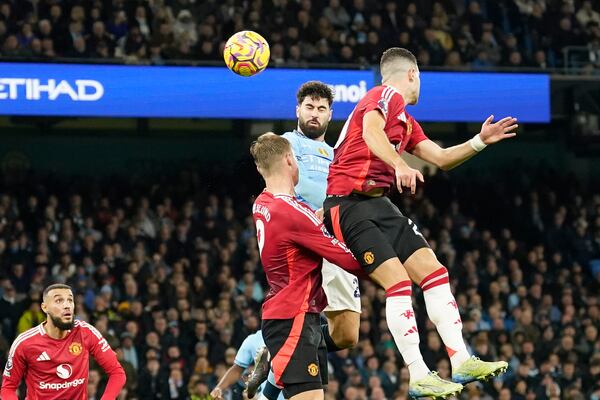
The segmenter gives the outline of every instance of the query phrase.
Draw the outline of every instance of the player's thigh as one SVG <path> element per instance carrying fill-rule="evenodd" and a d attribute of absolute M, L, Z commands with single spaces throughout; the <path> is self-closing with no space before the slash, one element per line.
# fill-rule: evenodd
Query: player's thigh
<path fill-rule="evenodd" d="M 322 285 L 327 298 L 328 304 L 324 311 L 331 312 L 349 310 L 357 313 L 361 312 L 359 281 L 357 277 L 339 267 L 324 259 L 322 269 Z"/>
<path fill-rule="evenodd" d="M 291 397 L 290 399 L 295 400 L 317 400 L 324 399 L 324 393 L 323 389 L 319 389 L 321 390 L 312 390 L 305 392 L 301 393 Z"/>
<path fill-rule="evenodd" d="M 325 208 L 325 226 L 331 232 L 335 232 L 338 239 L 343 240 L 367 274 L 369 274 L 383 262 L 396 256 L 394 249 L 376 223 L 371 218 L 369 200 L 356 200 L 352 198 L 328 198 L 324 204 Z"/>
<path fill-rule="evenodd" d="M 421 248 L 416 251 L 404 262 L 404 266 L 408 273 L 412 281 L 419 285 L 423 280 L 423 279 L 439 269 L 444 267 L 438 260 L 431 248 Z"/>
<path fill-rule="evenodd" d="M 283 387 L 283 391 L 286 398 L 290 398 L 301 393 L 314 390 L 318 390 L 323 388 L 319 355 L 319 350 L 322 340 L 322 335 L 319 315 L 315 313 L 301 314 L 295 318 L 288 320 L 263 320 L 262 327 L 263 337 L 271 355 L 271 364 L 275 377 L 275 382 Z"/>
<path fill-rule="evenodd" d="M 430 249 L 429 245 L 415 223 L 409 218 L 405 216 L 389 198 L 385 197 L 379 199 L 379 204 L 377 204 L 377 223 L 381 230 L 387 237 L 395 251 L 401 263 L 405 265 L 408 259 L 416 252 L 421 249 Z"/>

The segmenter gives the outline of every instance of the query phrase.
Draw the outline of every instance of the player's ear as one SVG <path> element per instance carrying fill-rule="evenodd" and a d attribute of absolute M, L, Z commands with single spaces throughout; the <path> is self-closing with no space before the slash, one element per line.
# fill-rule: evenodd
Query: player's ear
<path fill-rule="evenodd" d="M 411 67 L 408 72 L 409 74 L 409 79 L 410 81 L 414 81 L 415 80 L 417 76 L 417 72 L 416 68 L 412 67 Z"/>
<path fill-rule="evenodd" d="M 296 116 L 298 120 L 300 116 L 300 107 L 298 104 L 296 107 Z"/>
<path fill-rule="evenodd" d="M 43 301 L 40 305 L 41 309 L 44 313 L 47 313 L 47 307 L 45 303 Z"/>
<path fill-rule="evenodd" d="M 328 121 L 329 123 L 332 119 L 333 110 L 331 107 L 329 111 L 329 116 Z"/>
<path fill-rule="evenodd" d="M 291 151 L 286 153 L 286 162 L 289 166 L 293 166 L 294 162 L 294 156 L 292 152 Z"/>

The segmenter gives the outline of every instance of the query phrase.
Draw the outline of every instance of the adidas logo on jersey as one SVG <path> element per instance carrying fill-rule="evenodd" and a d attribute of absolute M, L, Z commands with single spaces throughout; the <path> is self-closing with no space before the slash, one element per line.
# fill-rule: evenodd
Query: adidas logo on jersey
<path fill-rule="evenodd" d="M 418 330 L 416 326 L 414 326 L 408 330 L 404 335 L 405 336 L 407 336 L 411 334 L 418 333 Z"/>
<path fill-rule="evenodd" d="M 50 358 L 46 352 L 45 351 L 39 355 L 37 359 L 37 361 L 50 361 Z"/>

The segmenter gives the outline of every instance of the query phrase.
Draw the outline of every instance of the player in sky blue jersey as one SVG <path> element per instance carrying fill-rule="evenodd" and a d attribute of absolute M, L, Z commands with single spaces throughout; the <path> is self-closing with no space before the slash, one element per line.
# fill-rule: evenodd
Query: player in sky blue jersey
<path fill-rule="evenodd" d="M 255 363 L 255 358 L 265 346 L 261 330 L 247 336 L 239 348 L 235 358 L 234 363 L 227 371 L 213 390 L 210 395 L 216 400 L 234 400 L 237 398 L 241 399 L 244 385 L 241 379 L 242 375 L 249 367 Z M 285 400 L 280 389 L 276 388 L 274 382 L 274 378 L 271 373 L 268 382 L 261 384 L 261 390 L 264 391 L 265 386 L 270 386 L 270 391 L 273 395 L 264 398 L 271 399 Z M 226 390 L 234 384 L 238 385 L 231 391 L 236 393 L 231 396 L 226 395 Z"/>
<path fill-rule="evenodd" d="M 298 199 L 310 206 L 313 210 L 317 210 L 321 208 L 325 199 L 325 195 L 329 166 L 333 159 L 333 148 L 323 140 L 312 139 L 308 137 L 297 128 L 293 131 L 284 133 L 283 137 L 287 139 L 291 144 L 293 150 L 298 162 L 299 174 L 299 182 L 295 189 Z"/>
<path fill-rule="evenodd" d="M 319 214 L 326 196 L 327 179 L 330 165 L 333 160 L 333 148 L 325 142 L 324 137 L 332 115 L 333 92 L 326 84 L 316 81 L 308 81 L 298 89 L 296 113 L 298 120 L 297 128 L 282 135 L 290 142 L 297 161 L 299 172 L 299 182 L 295 189 L 298 198 Z M 328 305 L 324 311 L 328 323 L 321 326 L 325 343 L 329 352 L 336 351 L 354 346 L 358 341 L 361 308 L 358 278 L 323 259 L 322 276 L 323 280 L 322 285 L 327 297 Z M 268 368 L 268 363 L 257 365 L 256 371 L 248 379 L 248 392 L 252 393 L 265 378 Z"/>
<path fill-rule="evenodd" d="M 299 182 L 295 189 L 298 198 L 316 211 L 322 209 L 326 195 L 327 179 L 330 165 L 333 160 L 333 148 L 324 141 L 328 125 L 332 118 L 333 93 L 330 87 L 319 81 L 308 81 L 298 89 L 296 113 L 298 120 L 297 128 L 293 131 L 284 133 L 283 137 L 290 141 L 299 169 Z M 361 309 L 358 279 L 341 268 L 324 260 L 322 269 L 323 285 L 328 301 L 328 307 L 324 310 L 329 325 L 323 325 L 323 333 L 329 352 L 351 347 L 357 343 Z"/>

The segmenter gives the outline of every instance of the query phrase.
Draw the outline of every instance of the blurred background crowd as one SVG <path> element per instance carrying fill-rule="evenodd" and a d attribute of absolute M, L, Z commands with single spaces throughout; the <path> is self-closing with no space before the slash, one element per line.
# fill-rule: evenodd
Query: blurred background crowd
<path fill-rule="evenodd" d="M 12 184 L 5 175 L 0 194 L 0 320 L 1 324 L 0 353 L 3 359 L 14 336 L 45 320 L 39 306 L 41 289 L 50 282 L 66 282 L 76 289 L 77 316 L 93 323 L 109 341 L 127 371 L 127 398 L 152 399 L 203 399 L 233 361 L 237 348 L 247 335 L 260 328 L 260 305 L 266 291 L 250 209 L 253 196 L 262 188 L 249 164 L 234 176 L 192 168 L 150 179 L 67 180 L 52 176 L 29 176 L 24 184 Z M 600 395 L 600 303 L 600 193 L 588 191 L 572 176 L 561 176 L 548 166 L 517 177 L 510 171 L 500 172 L 488 180 L 451 179 L 445 172 L 427 173 L 425 186 L 413 197 L 405 195 L 396 199 L 402 210 L 416 221 L 449 272 L 464 323 L 464 335 L 473 353 L 483 359 L 505 359 L 511 364 L 507 374 L 483 385 L 469 385 L 465 397 L 487 399 L 590 399 Z M 327 398 L 349 400 L 406 398 L 408 373 L 387 329 L 384 314 L 384 292 L 363 281 L 360 338 L 357 348 L 330 355 L 329 366 L 331 378 Z M 426 362 L 447 377 L 451 370 L 442 343 L 427 317 L 420 292 L 414 294 Z M 104 385 L 99 371 L 90 374 L 89 392 L 92 396 Z M 222 186 L 222 182 L 247 182 L 242 184 Z"/>
<path fill-rule="evenodd" d="M 206 168 L 206 164 L 142 178 L 136 175 L 105 178 L 68 178 L 65 174 L 14 176 L 5 156 L 0 166 L 0 244 L 0 365 L 4 364 L 9 347 L 15 336 L 46 319 L 39 306 L 41 291 L 48 283 L 65 282 L 76 290 L 77 316 L 94 324 L 109 341 L 128 374 L 125 399 L 209 399 L 209 392 L 231 364 L 243 339 L 260 328 L 260 308 L 266 289 L 251 214 L 252 201 L 262 188 L 251 162 L 231 168 Z M 555 72 L 575 59 L 583 74 L 596 75 L 600 72 L 600 0 L 407 0 L 385 1 L 363 0 L 0 0 L 0 61 L 55 61 L 150 64 L 157 65 L 213 63 L 222 65 L 222 49 L 228 37 L 239 30 L 256 30 L 271 43 L 271 66 L 376 65 L 383 49 L 400 45 L 416 53 L 421 68 L 486 69 L 532 68 Z M 511 365 L 507 374 L 486 383 L 469 385 L 462 398 L 491 400 L 600 399 L 600 193 L 595 185 L 544 164 L 537 169 L 504 160 L 505 168 L 478 179 L 431 170 L 416 196 L 402 195 L 395 199 L 401 210 L 417 223 L 450 274 L 470 351 L 485 360 L 504 359 Z M 329 400 L 406 399 L 409 375 L 387 329 L 383 311 L 385 294 L 369 282 L 362 282 L 362 312 L 358 347 L 329 355 Z M 447 378 L 451 369 L 442 342 L 427 318 L 421 292 L 416 288 L 414 298 L 425 361 Z M 89 400 L 97 400 L 106 381 L 97 366 L 93 366 L 88 385 Z M 40 133 L 58 121 L 38 119 Z M 226 129 L 245 133 L 237 121 Z M 561 140 L 559 136 L 539 137 L 539 141 Z M 556 125 L 563 134 L 569 127 Z"/>
<path fill-rule="evenodd" d="M 225 40 L 239 30 L 254 30 L 267 37 L 271 47 L 271 65 L 302 66 L 311 63 L 377 64 L 382 51 L 389 46 L 402 46 L 414 52 L 422 67 L 481 68 L 500 67 L 545 69 L 564 66 L 565 51 L 574 46 L 579 49 L 575 57 L 585 73 L 598 74 L 596 67 L 600 66 L 600 0 L 424 0 L 416 1 L 332 0 L 322 1 L 300 0 L 88 0 L 3 0 L 0 4 L 0 55 L 5 58 L 36 58 L 52 60 L 61 57 L 83 60 L 93 58 L 121 62 L 162 64 L 175 61 L 220 61 Z"/>

